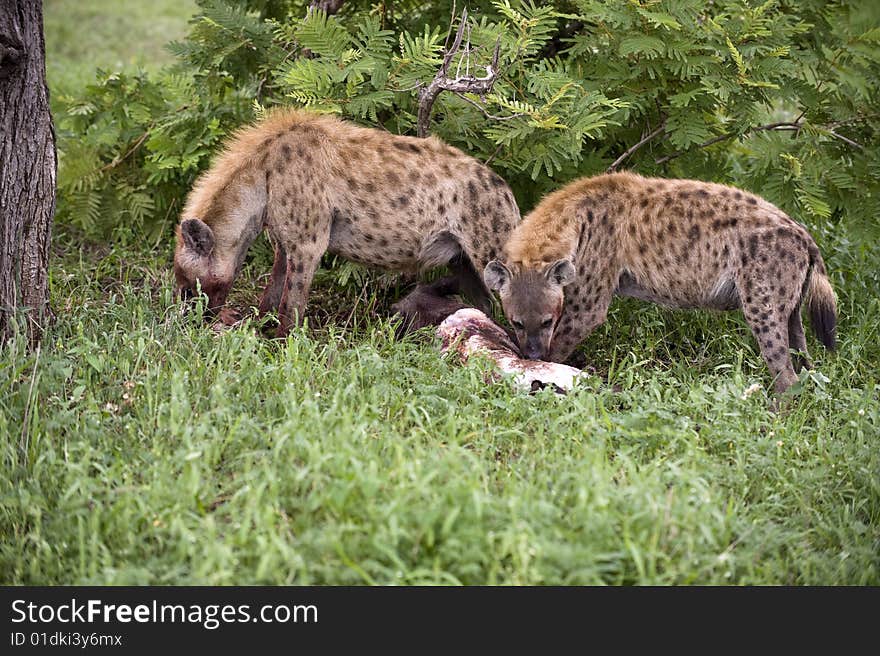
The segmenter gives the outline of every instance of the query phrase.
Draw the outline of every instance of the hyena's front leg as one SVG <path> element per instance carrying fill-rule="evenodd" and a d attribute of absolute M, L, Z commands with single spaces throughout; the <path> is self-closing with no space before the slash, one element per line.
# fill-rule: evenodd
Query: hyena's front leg
<path fill-rule="evenodd" d="M 481 276 L 477 272 L 470 257 L 463 251 L 449 263 L 449 267 L 456 278 L 461 291 L 477 308 L 486 314 L 491 314 L 492 308 L 492 295 L 486 288 Z"/>
<path fill-rule="evenodd" d="M 563 362 L 568 359 L 574 349 L 597 327 L 605 321 L 613 293 L 610 288 L 585 290 L 579 287 L 566 288 L 566 300 L 562 315 L 557 325 L 551 342 L 549 359 L 554 362 Z"/>
<path fill-rule="evenodd" d="M 312 281 L 320 262 L 321 257 L 326 250 L 329 240 L 329 224 L 321 233 L 307 236 L 298 243 L 287 242 L 286 246 L 287 256 L 287 271 L 279 306 L 279 325 L 277 331 L 277 337 L 286 337 L 293 326 L 301 324 L 305 316 L 305 310 Z"/>
<path fill-rule="evenodd" d="M 261 317 L 279 308 L 287 275 L 287 254 L 283 245 L 280 242 L 275 245 L 275 257 L 270 279 L 261 297 L 259 304 L 259 314 Z"/>

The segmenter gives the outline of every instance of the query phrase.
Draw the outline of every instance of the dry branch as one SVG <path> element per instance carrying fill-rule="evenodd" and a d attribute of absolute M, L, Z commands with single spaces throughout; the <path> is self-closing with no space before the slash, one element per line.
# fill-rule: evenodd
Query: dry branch
<path fill-rule="evenodd" d="M 440 92 L 444 90 L 459 94 L 473 93 L 482 96 L 490 92 L 498 75 L 498 65 L 500 53 L 500 39 L 496 42 L 491 63 L 486 66 L 486 75 L 482 77 L 475 76 L 470 74 L 468 65 L 464 75 L 457 74 L 453 79 L 448 76 L 449 69 L 454 57 L 460 50 L 467 22 L 467 9 L 462 12 L 459 26 L 452 46 L 447 50 L 439 70 L 429 85 L 419 92 L 418 136 L 426 137 L 429 132 L 431 111 Z M 470 51 L 469 42 L 464 52 L 469 55 Z"/>
<path fill-rule="evenodd" d="M 836 132 L 832 129 L 828 129 L 828 133 L 834 137 L 848 144 L 861 150 L 865 150 L 864 146 Z"/>
<path fill-rule="evenodd" d="M 615 171 L 619 165 L 645 144 L 659 135 L 665 132 L 666 125 L 666 121 L 664 118 L 658 127 L 643 138 L 638 142 L 629 148 L 620 156 L 606 169 L 606 173 L 610 173 Z"/>
<path fill-rule="evenodd" d="M 790 121 L 776 122 L 768 124 L 751 127 L 741 133 L 731 132 L 718 136 L 696 145 L 694 148 L 677 151 L 655 160 L 655 164 L 662 164 L 680 156 L 694 149 L 702 149 L 719 142 L 724 141 L 739 136 L 745 136 L 754 132 L 773 130 L 771 131 L 789 131 L 798 132 L 805 127 L 799 116 L 797 121 Z M 864 146 L 835 132 L 831 127 L 837 127 L 833 124 L 825 128 L 830 135 L 852 146 L 864 150 Z"/>

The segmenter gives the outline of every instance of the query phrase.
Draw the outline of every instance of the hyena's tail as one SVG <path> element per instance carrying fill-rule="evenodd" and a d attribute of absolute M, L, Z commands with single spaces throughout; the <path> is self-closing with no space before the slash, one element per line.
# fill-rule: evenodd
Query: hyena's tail
<path fill-rule="evenodd" d="M 816 246 L 811 244 L 810 253 L 811 272 L 808 287 L 808 310 L 812 328 L 818 338 L 828 350 L 836 350 L 836 338 L 837 308 L 836 297 L 829 281 L 823 260 Z"/>

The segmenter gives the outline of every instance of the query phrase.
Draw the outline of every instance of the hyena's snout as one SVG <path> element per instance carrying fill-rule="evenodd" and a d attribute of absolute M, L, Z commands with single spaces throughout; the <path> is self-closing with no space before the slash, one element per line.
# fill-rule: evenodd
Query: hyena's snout
<path fill-rule="evenodd" d="M 212 320 L 215 311 L 211 306 L 211 302 L 208 296 L 198 287 L 194 288 L 186 286 L 183 286 L 176 289 L 178 304 L 178 311 L 180 316 L 185 317 L 190 315 L 195 312 L 198 305 L 201 304 L 203 317 L 206 322 Z"/>
<path fill-rule="evenodd" d="M 197 279 L 195 284 L 184 284 L 177 286 L 176 293 L 181 316 L 185 316 L 195 309 L 198 303 L 201 302 L 203 314 L 206 321 L 211 320 L 224 308 L 230 285 L 213 283 L 203 284 Z"/>
<path fill-rule="evenodd" d="M 521 350 L 525 358 L 532 360 L 541 360 L 545 358 L 549 349 L 549 340 L 545 340 L 542 335 L 527 336 L 524 344 L 521 344 Z"/>

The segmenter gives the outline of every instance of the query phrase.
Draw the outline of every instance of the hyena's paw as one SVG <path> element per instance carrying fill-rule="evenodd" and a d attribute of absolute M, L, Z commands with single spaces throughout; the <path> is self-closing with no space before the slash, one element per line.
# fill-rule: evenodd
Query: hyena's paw
<path fill-rule="evenodd" d="M 782 393 L 784 394 L 774 394 L 770 396 L 768 403 L 768 410 L 771 414 L 775 414 L 784 417 L 794 408 L 797 400 L 797 397 L 789 395 Z"/>
<path fill-rule="evenodd" d="M 211 328 L 213 331 L 219 333 L 239 325 L 243 321 L 243 316 L 241 312 L 232 308 L 224 307 L 217 313 L 216 320 L 212 323 Z"/>
<path fill-rule="evenodd" d="M 242 321 L 243 315 L 239 310 L 231 308 L 225 307 L 218 312 L 218 321 L 227 326 L 232 326 L 236 325 Z"/>

